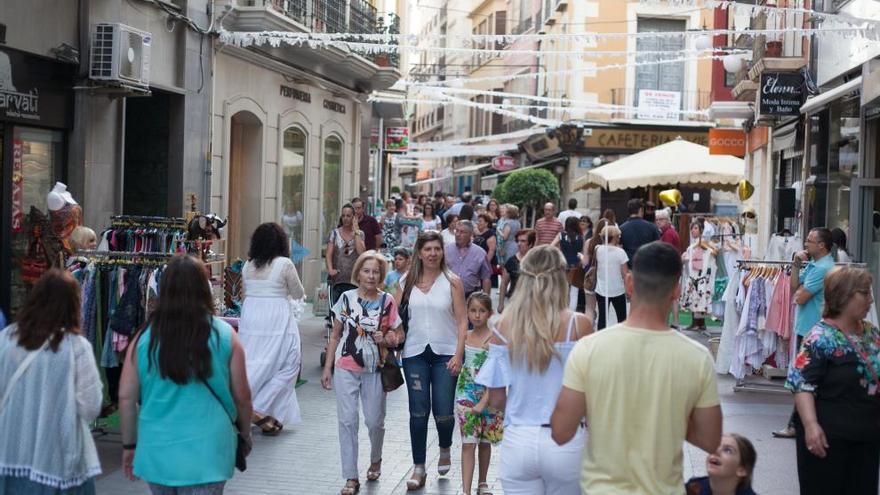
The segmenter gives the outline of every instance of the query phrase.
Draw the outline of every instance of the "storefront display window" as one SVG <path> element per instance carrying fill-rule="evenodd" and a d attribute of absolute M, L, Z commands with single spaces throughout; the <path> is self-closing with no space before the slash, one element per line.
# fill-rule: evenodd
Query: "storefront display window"
<path fill-rule="evenodd" d="M 283 140 L 282 163 L 282 212 L 281 223 L 291 242 L 291 252 L 295 259 L 299 259 L 297 252 L 304 243 L 303 234 L 304 206 L 303 202 L 306 147 L 306 134 L 297 128 L 289 128 L 284 131 Z"/>
<path fill-rule="evenodd" d="M 332 136 L 325 139 L 324 144 L 323 169 L 322 174 L 323 180 L 321 236 L 322 243 L 325 243 L 330 231 L 336 227 L 340 212 L 341 172 L 343 153 L 342 141 L 336 137 Z"/>
<path fill-rule="evenodd" d="M 53 185 L 63 154 L 62 144 L 63 136 L 62 132 L 20 127 L 15 127 L 11 141 L 4 140 L 4 145 L 12 146 L 12 164 L 13 192 L 10 211 L 12 216 L 12 235 L 11 244 L 12 264 L 10 309 L 14 312 L 23 304 L 29 286 L 21 280 L 21 261 L 26 257 L 29 245 L 30 233 L 26 223 L 26 217 L 32 206 L 48 215 L 46 198 Z"/>
<path fill-rule="evenodd" d="M 826 202 L 828 186 L 828 128 L 829 110 L 824 110 L 810 116 L 809 159 L 809 167 L 808 174 L 805 184 L 805 191 L 804 206 L 806 218 L 806 230 L 826 226 Z"/>
<path fill-rule="evenodd" d="M 840 228 L 848 233 L 850 214 L 850 195 L 852 179 L 859 176 L 859 143 L 860 117 L 859 98 L 858 94 L 836 102 L 830 106 L 828 124 L 828 194 L 827 227 L 831 229 Z"/>

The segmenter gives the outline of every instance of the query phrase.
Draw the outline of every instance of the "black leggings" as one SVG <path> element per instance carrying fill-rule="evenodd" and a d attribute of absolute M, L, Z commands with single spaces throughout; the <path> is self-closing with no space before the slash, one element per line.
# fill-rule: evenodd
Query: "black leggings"
<path fill-rule="evenodd" d="M 614 309 L 618 322 L 623 322 L 626 318 L 626 296 L 622 293 L 621 295 L 608 298 Z M 597 330 L 601 330 L 605 328 L 607 319 L 606 310 L 606 297 L 602 296 L 597 293 L 596 296 L 599 313 Z"/>
<path fill-rule="evenodd" d="M 880 473 L 880 443 L 854 442 L 840 439 L 828 438 L 829 447 L 826 451 L 826 457 L 822 459 L 810 453 L 806 446 L 804 429 L 798 424 L 796 428 L 797 456 L 797 467 L 801 495 L 873 495 L 878 493 L 878 473 Z"/>

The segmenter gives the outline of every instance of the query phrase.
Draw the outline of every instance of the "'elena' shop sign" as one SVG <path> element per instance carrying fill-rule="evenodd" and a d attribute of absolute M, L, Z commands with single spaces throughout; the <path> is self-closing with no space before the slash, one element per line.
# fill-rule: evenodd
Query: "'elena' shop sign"
<path fill-rule="evenodd" d="M 804 95 L 804 78 L 802 73 L 762 73 L 761 80 L 759 102 L 759 114 L 771 116 L 798 116 Z"/>

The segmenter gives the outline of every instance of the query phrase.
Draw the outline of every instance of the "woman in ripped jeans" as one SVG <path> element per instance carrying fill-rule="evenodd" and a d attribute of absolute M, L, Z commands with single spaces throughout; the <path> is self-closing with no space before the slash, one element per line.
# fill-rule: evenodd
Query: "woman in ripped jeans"
<path fill-rule="evenodd" d="M 433 412 L 439 439 L 440 453 L 437 472 L 444 476 L 451 468 L 450 450 L 455 423 L 453 411 L 456 379 L 461 367 L 467 330 L 467 320 L 463 286 L 459 278 L 448 270 L 445 263 L 442 237 L 438 232 L 428 231 L 419 235 L 414 248 L 414 261 L 411 269 L 401 281 L 397 294 L 398 303 L 409 302 L 408 330 L 402 356 L 409 399 L 411 442 L 414 466 L 412 478 L 406 481 L 408 491 L 423 488 L 427 479 L 425 470 L 428 416 Z"/>

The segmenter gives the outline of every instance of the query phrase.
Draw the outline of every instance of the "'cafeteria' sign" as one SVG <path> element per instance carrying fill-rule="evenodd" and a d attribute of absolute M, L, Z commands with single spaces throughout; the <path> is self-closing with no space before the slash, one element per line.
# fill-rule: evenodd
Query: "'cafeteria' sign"
<path fill-rule="evenodd" d="M 759 114 L 773 116 L 798 116 L 803 101 L 804 89 L 804 78 L 801 73 L 793 72 L 791 73 L 762 73 L 761 80 L 759 102 Z"/>

